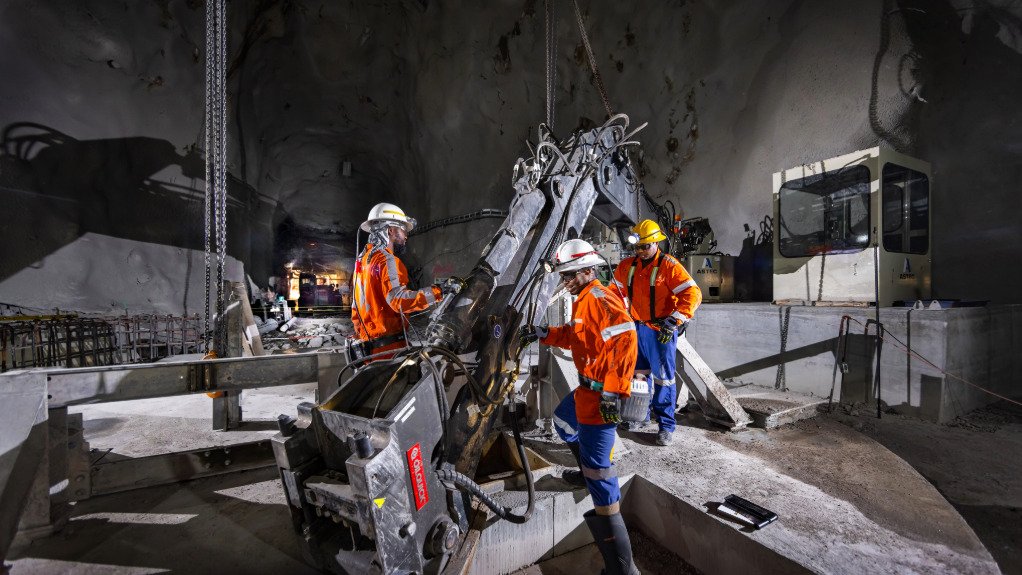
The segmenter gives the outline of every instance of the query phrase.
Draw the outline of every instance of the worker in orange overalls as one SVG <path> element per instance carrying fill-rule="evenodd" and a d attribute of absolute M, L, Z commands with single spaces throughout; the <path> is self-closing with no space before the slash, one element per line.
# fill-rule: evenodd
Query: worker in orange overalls
<path fill-rule="evenodd" d="M 651 375 L 654 382 L 650 406 L 658 424 L 657 445 L 670 445 L 675 428 L 676 390 L 675 379 L 677 338 L 682 335 L 702 300 L 702 294 L 695 281 L 679 261 L 659 249 L 658 242 L 668 239 L 655 221 L 645 220 L 633 227 L 629 242 L 635 245 L 636 256 L 625 259 L 618 264 L 614 274 L 614 281 L 618 288 L 626 292 L 628 309 L 636 324 L 638 347 L 637 373 Z M 630 423 L 625 429 L 633 428 Z"/>
<path fill-rule="evenodd" d="M 620 488 L 611 458 L 622 401 L 630 395 L 632 378 L 636 360 L 635 326 L 620 297 L 596 280 L 596 267 L 606 264 L 587 241 L 573 239 L 562 244 L 556 252 L 554 270 L 561 275 L 561 284 L 575 297 L 570 324 L 554 327 L 523 327 L 519 335 L 523 346 L 539 339 L 543 344 L 570 349 L 579 375 L 579 386 L 559 404 L 554 413 L 554 427 L 578 460 L 580 471 L 565 471 L 562 477 L 570 483 L 586 485 L 593 499 L 594 510 L 583 515 L 603 556 L 608 574 L 638 574 L 633 562 L 629 536 L 620 511 Z"/>
<path fill-rule="evenodd" d="M 447 293 L 455 293 L 460 287 L 460 283 L 450 280 L 418 290 L 407 289 L 408 275 L 406 267 L 398 257 L 405 251 L 408 234 L 417 223 L 394 204 L 380 203 L 373 207 L 360 229 L 370 234 L 369 240 L 358 257 L 353 275 L 352 304 L 351 318 L 360 343 L 359 357 L 407 347 L 405 332 L 407 321 L 405 314 L 423 310 L 437 302 Z M 391 356 L 383 355 L 379 359 Z"/>

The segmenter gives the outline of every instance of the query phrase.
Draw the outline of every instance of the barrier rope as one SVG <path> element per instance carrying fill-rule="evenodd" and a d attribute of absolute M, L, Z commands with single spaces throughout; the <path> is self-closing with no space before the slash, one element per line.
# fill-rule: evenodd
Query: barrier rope
<path fill-rule="evenodd" d="M 881 340 L 886 341 L 888 337 L 896 343 L 895 347 L 900 347 L 901 351 L 907 355 L 918 359 L 947 377 L 955 379 L 975 388 L 983 392 L 1013 404 L 1022 406 L 1022 402 L 1009 398 L 974 383 L 962 377 L 947 371 L 939 367 L 931 361 L 910 348 L 909 346 L 885 330 L 879 330 L 878 336 Z M 842 319 L 858 324 L 865 328 L 866 324 L 846 314 Z"/>

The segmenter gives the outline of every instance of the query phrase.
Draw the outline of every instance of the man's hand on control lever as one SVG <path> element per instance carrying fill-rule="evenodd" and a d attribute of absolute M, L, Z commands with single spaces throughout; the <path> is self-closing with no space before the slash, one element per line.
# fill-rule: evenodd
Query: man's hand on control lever
<path fill-rule="evenodd" d="M 465 284 L 464 280 L 456 276 L 453 276 L 448 278 L 443 278 L 438 281 L 437 285 L 440 289 L 443 295 L 455 294 L 459 293 Z"/>
<path fill-rule="evenodd" d="M 526 325 L 521 327 L 519 330 L 519 344 L 521 348 L 523 348 L 538 340 L 547 336 L 548 332 L 548 327 L 544 326 L 530 326 Z"/>

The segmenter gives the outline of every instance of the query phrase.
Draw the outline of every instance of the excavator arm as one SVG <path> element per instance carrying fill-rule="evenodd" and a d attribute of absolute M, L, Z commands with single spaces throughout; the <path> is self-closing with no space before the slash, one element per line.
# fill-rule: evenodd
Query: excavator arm
<path fill-rule="evenodd" d="M 556 282 L 548 263 L 560 242 L 579 236 L 590 214 L 614 228 L 637 221 L 639 182 L 625 149 L 633 144 L 626 115 L 616 115 L 601 126 L 557 142 L 542 127 L 533 158 L 516 162 L 513 179 L 515 194 L 507 218 L 482 253 L 458 295 L 448 296 L 430 322 L 425 339 L 386 360 L 351 364 L 341 374 L 338 389 L 320 405 L 302 404 L 295 419 L 282 415 L 281 432 L 273 438 L 274 450 L 295 528 L 308 559 L 321 568 L 336 573 L 441 573 L 466 536 L 473 495 L 508 521 L 527 522 L 531 510 L 520 516 L 491 502 L 472 481 L 486 441 L 518 378 L 519 343 L 515 335 L 520 326 L 540 322 Z"/>

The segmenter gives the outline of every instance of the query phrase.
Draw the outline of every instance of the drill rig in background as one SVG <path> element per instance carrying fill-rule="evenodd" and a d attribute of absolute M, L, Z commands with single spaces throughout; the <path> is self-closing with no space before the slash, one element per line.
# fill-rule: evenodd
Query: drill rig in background
<path fill-rule="evenodd" d="M 734 273 L 735 257 L 716 251 L 717 243 L 707 218 L 701 217 L 682 219 L 671 200 L 660 204 L 640 186 L 639 193 L 668 240 L 660 248 L 678 259 L 694 278 L 702 293 L 704 302 L 728 302 L 734 299 Z M 595 239 L 594 245 L 604 258 L 614 266 L 629 255 L 630 246 L 626 239 L 629 231 L 617 228 L 615 237 Z"/>
<path fill-rule="evenodd" d="M 707 218 L 701 217 L 676 221 L 672 228 L 672 252 L 686 268 L 695 280 L 702 293 L 704 302 L 727 302 L 734 300 L 734 256 L 723 254 L 716 250 L 717 243 Z"/>
<path fill-rule="evenodd" d="M 338 389 L 318 405 L 300 404 L 297 419 L 281 415 L 281 432 L 273 438 L 274 450 L 296 532 L 308 559 L 320 568 L 337 573 L 441 573 L 461 546 L 473 524 L 473 495 L 501 518 L 516 522 L 527 522 L 533 508 L 534 486 L 520 434 L 513 390 L 519 375 L 520 346 L 516 336 L 519 327 L 541 322 L 557 278 L 548 272 L 554 250 L 563 241 L 579 236 L 590 214 L 611 228 L 625 228 L 637 221 L 639 183 L 625 149 L 638 143 L 630 139 L 641 127 L 629 132 L 627 115 L 618 114 L 598 128 L 558 142 L 542 126 L 534 157 L 516 162 L 512 183 L 516 193 L 503 225 L 487 245 L 461 291 L 443 301 L 431 319 L 426 338 L 384 360 L 355 362 L 340 373 Z M 520 461 L 524 465 L 529 494 L 528 509 L 520 515 L 492 501 L 473 480 L 487 438 L 504 409 L 508 409 Z"/>

